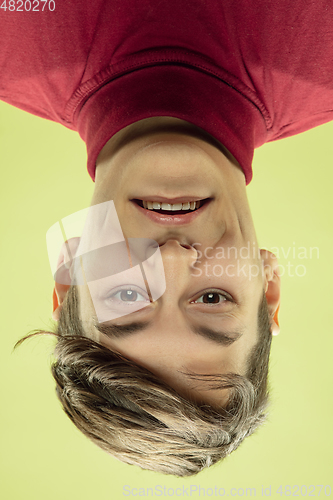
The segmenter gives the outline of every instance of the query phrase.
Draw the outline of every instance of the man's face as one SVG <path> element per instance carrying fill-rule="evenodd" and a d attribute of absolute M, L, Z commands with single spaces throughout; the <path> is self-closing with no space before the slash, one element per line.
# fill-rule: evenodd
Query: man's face
<path fill-rule="evenodd" d="M 257 313 L 266 282 L 262 272 L 262 264 L 246 196 L 244 177 L 239 168 L 228 160 L 218 148 L 191 134 L 178 134 L 169 130 L 148 136 L 144 134 L 110 156 L 102 153 L 96 173 L 96 184 L 92 205 L 113 199 L 125 238 L 151 238 L 159 244 L 165 273 L 166 291 L 157 301 L 151 302 L 145 291 L 130 283 L 125 283 L 104 295 L 104 306 L 124 308 L 127 313 L 116 319 L 98 325 L 92 300 L 87 286 L 79 287 L 81 314 L 85 328 L 93 337 L 111 349 L 117 351 L 153 372 L 185 397 L 218 405 L 226 401 L 226 392 L 205 390 L 205 386 L 195 385 L 184 373 L 209 374 L 246 373 L 248 356 L 258 339 Z M 151 211 L 140 206 L 146 201 L 172 201 L 184 202 L 206 200 L 196 214 L 178 216 L 166 215 L 151 216 Z M 145 306 L 136 311 L 138 302 Z"/>

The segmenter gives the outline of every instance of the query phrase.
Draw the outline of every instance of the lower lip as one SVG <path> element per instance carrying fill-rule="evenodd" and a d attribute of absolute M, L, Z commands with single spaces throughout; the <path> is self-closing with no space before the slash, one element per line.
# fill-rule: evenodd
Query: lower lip
<path fill-rule="evenodd" d="M 210 202 L 210 200 L 198 209 L 192 212 L 182 215 L 166 215 L 159 213 L 155 212 L 152 210 L 144 209 L 134 201 L 132 202 L 143 215 L 144 215 L 153 222 L 162 225 L 185 225 L 191 223 L 201 214 L 205 211 Z"/>

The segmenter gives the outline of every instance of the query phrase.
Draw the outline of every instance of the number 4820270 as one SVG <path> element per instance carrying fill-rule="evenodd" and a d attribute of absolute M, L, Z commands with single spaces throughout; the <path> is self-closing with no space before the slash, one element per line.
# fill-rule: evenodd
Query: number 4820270
<path fill-rule="evenodd" d="M 30 11 L 34 12 L 47 11 L 55 11 L 55 1 L 53 0 L 5 0 L 0 4 L 0 9 L 3 9 L 5 11 L 29 12 Z"/>

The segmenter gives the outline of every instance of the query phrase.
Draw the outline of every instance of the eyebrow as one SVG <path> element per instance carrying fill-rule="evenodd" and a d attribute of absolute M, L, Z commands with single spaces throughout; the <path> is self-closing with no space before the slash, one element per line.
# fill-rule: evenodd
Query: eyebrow
<path fill-rule="evenodd" d="M 122 338 L 130 336 L 136 332 L 146 330 L 153 322 L 134 322 L 126 325 L 122 325 L 99 323 L 95 323 L 95 328 L 100 332 L 110 338 Z M 236 331 L 216 331 L 204 326 L 197 326 L 191 325 L 192 332 L 213 342 L 218 345 L 229 346 L 239 339 L 243 333 Z"/>

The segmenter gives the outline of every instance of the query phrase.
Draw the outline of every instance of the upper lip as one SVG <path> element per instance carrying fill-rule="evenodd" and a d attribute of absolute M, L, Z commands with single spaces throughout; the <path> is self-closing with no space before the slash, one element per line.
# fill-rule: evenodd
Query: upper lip
<path fill-rule="evenodd" d="M 187 196 L 180 197 L 174 198 L 168 198 L 161 196 L 148 196 L 146 197 L 137 197 L 132 199 L 131 201 L 135 201 L 135 200 L 156 202 L 172 204 L 180 203 L 184 203 L 193 201 L 197 201 L 207 199 L 207 196 L 206 198 L 202 198 Z"/>

